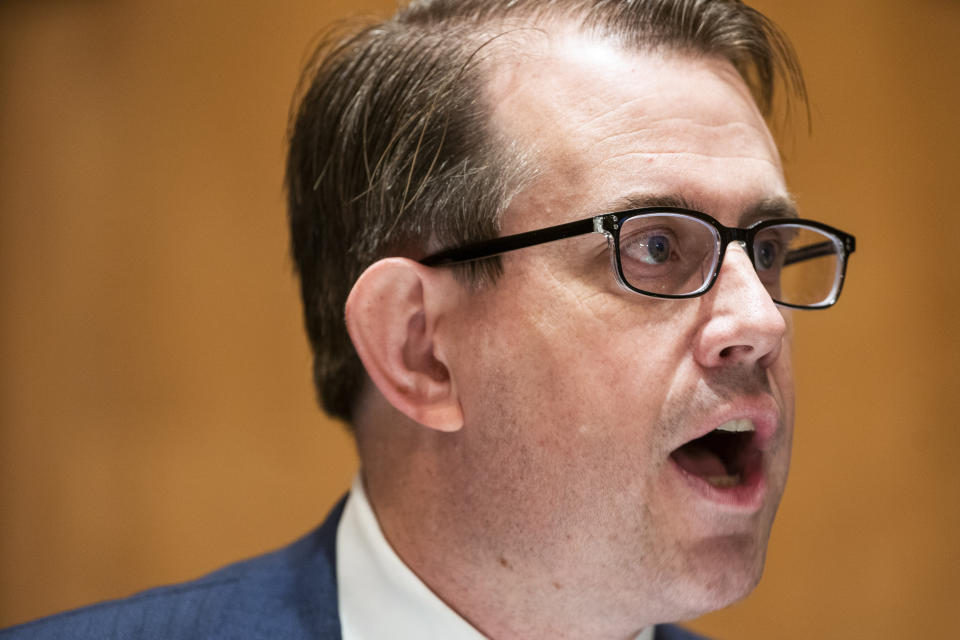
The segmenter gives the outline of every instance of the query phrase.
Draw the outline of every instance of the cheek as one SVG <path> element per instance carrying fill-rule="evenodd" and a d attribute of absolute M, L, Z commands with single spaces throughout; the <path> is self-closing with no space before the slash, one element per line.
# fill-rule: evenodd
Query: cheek
<path fill-rule="evenodd" d="M 795 393 L 792 368 L 792 333 L 788 332 L 779 358 L 772 368 L 775 387 L 779 394 L 783 415 L 785 461 L 783 466 L 788 466 L 793 435 L 795 408 Z"/>
<path fill-rule="evenodd" d="M 615 379 L 613 362 L 584 339 L 590 333 L 578 331 L 576 326 L 551 322 L 545 312 L 534 316 L 506 316 L 494 323 L 483 323 L 472 336 L 472 355 L 463 371 L 466 410 L 473 409 L 474 415 L 500 418 L 534 428 L 545 422 L 556 428 L 568 428 L 569 424 L 582 421 L 584 413 L 597 397 L 596 388 L 609 388 Z M 496 397 L 495 405 L 489 401 Z M 494 411 L 500 416 L 490 416 Z"/>
<path fill-rule="evenodd" d="M 795 401 L 794 383 L 792 367 L 792 352 L 794 327 L 792 310 L 782 309 L 787 328 L 780 353 L 777 359 L 771 366 L 771 373 L 776 391 L 779 393 L 786 420 L 792 427 Z"/>
<path fill-rule="evenodd" d="M 575 281 L 551 283 L 542 273 L 536 279 L 542 286 L 535 289 L 505 282 L 497 285 L 497 293 L 470 305 L 476 310 L 462 319 L 463 339 L 468 346 L 462 356 L 458 387 L 464 390 L 463 401 L 467 420 L 494 421 L 524 427 L 520 437 L 535 437 L 545 442 L 561 441 L 591 447 L 607 440 L 648 442 L 660 407 L 683 368 L 685 333 L 677 328 L 685 326 L 670 300 L 639 304 L 621 295 L 598 292 L 594 285 L 579 287 Z"/>

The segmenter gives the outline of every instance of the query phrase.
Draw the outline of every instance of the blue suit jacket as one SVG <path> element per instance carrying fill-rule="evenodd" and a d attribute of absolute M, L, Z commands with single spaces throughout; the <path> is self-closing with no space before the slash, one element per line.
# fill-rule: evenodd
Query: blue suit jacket
<path fill-rule="evenodd" d="M 336 533 L 344 503 L 342 499 L 321 526 L 306 537 L 279 551 L 231 565 L 195 581 L 149 590 L 122 600 L 106 602 L 21 625 L 0 632 L 1 640 L 40 640 L 68 638 L 82 640 L 216 640 L 220 639 L 305 640 L 339 640 L 341 636 L 338 608 L 336 572 Z M 670 624 L 656 627 L 656 640 L 696 640 L 701 637 Z"/>

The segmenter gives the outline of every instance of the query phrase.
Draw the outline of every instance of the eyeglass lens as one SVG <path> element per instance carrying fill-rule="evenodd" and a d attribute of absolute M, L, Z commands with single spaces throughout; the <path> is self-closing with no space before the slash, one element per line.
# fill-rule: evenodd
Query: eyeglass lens
<path fill-rule="evenodd" d="M 696 294 L 707 286 L 716 270 L 719 256 L 720 237 L 717 229 L 705 221 L 676 212 L 637 216 L 623 221 L 619 235 L 619 257 L 622 276 L 628 285 L 643 292 L 664 295 Z M 755 235 L 753 243 L 753 262 L 759 277 L 775 301 L 798 306 L 816 306 L 833 302 L 840 279 L 842 246 L 837 238 L 819 229 L 801 224 L 783 223 L 764 228 Z"/>

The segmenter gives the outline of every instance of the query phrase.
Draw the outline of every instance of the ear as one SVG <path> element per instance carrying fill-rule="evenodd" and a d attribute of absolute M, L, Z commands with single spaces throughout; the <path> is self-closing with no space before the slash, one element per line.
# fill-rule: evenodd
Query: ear
<path fill-rule="evenodd" d="M 418 423 L 440 431 L 456 431 L 463 425 L 463 414 L 449 370 L 437 348 L 435 331 L 444 310 L 444 302 L 453 299 L 455 282 L 448 272 L 439 272 L 404 258 L 387 258 L 374 263 L 358 279 L 348 297 L 345 310 L 347 329 L 356 350 L 374 384 L 391 405 Z"/>

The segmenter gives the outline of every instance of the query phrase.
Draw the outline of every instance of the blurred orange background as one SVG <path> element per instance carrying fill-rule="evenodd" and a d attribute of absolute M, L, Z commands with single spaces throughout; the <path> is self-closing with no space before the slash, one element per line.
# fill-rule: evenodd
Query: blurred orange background
<path fill-rule="evenodd" d="M 282 172 L 287 109 L 313 35 L 334 19 L 357 13 L 389 14 L 394 4 L 383 0 L 246 2 L 9 0 L 0 5 L 0 626 L 207 572 L 223 564 L 282 545 L 315 526 L 347 486 L 357 462 L 350 438 L 314 406 L 310 360 L 286 238 Z M 859 237 L 843 298 L 833 311 L 796 314 L 796 370 L 799 404 L 792 476 L 775 528 L 764 581 L 748 600 L 690 625 L 717 638 L 849 638 L 950 636 L 960 587 L 960 485 L 954 463 L 960 452 L 958 365 L 960 357 L 960 219 L 955 206 L 960 140 L 960 2 L 946 0 L 764 0 L 753 3 L 788 31 L 803 62 L 812 99 L 812 135 L 800 123 L 782 138 L 789 179 L 804 215 L 835 224 Z"/>

